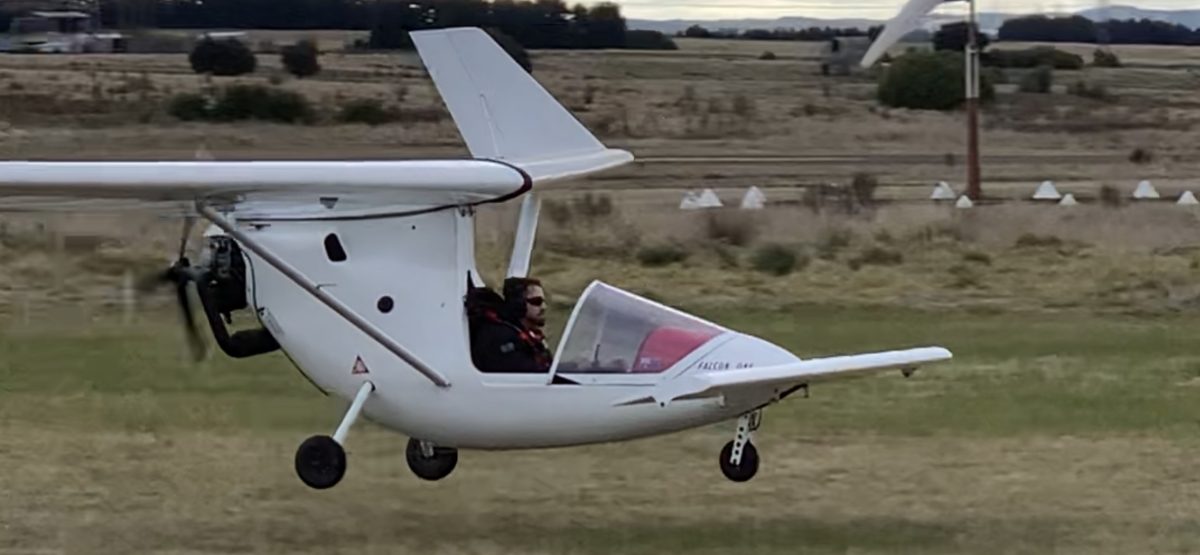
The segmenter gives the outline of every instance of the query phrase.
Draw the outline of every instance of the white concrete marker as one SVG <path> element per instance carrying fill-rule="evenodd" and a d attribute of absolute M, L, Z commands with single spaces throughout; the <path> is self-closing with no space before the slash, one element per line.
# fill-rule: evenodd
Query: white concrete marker
<path fill-rule="evenodd" d="M 1032 198 L 1036 200 L 1058 200 L 1062 198 L 1062 196 L 1055 187 L 1052 181 L 1046 180 L 1036 190 Z"/>
<path fill-rule="evenodd" d="M 1161 197 L 1155 188 L 1151 184 L 1148 180 L 1143 180 L 1138 185 L 1133 194 L 1133 198 L 1138 199 L 1157 199 Z"/>

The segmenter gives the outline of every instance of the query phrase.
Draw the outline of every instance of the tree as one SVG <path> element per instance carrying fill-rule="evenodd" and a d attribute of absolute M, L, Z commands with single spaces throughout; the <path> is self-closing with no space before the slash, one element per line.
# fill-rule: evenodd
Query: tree
<path fill-rule="evenodd" d="M 694 24 L 686 29 L 683 34 L 684 37 L 691 38 L 711 38 L 712 34 L 709 30 L 697 24 Z"/>
<path fill-rule="evenodd" d="M 189 61 L 195 73 L 210 74 L 220 76 L 235 76 L 253 72 L 256 68 L 256 59 L 254 55 L 241 41 L 228 39 L 224 40 L 216 40 L 210 37 L 206 37 L 197 43 L 189 56 Z"/>
<path fill-rule="evenodd" d="M 963 22 L 944 24 L 933 36 L 933 42 L 935 50 L 949 50 L 961 52 L 965 51 L 969 39 L 967 23 Z M 980 52 L 990 44 L 990 38 L 985 34 L 980 32 L 976 24 L 975 30 L 978 47 Z"/>
<path fill-rule="evenodd" d="M 933 110 L 951 110 L 962 104 L 965 98 L 964 55 L 946 51 L 936 52 L 921 52 L 913 51 L 897 57 L 881 78 L 878 88 L 878 99 L 885 105 L 892 107 Z M 981 74 L 980 92 L 981 100 L 987 101 L 994 97 L 994 87 L 990 78 Z"/>
<path fill-rule="evenodd" d="M 319 62 L 319 49 L 314 41 L 306 39 L 295 44 L 284 47 L 281 54 L 281 63 L 287 71 L 298 78 L 308 77 L 317 74 L 321 68 Z"/>

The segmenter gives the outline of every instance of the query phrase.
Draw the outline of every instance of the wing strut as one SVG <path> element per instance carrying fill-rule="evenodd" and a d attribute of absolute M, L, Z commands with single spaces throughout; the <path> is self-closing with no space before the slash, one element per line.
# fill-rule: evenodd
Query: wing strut
<path fill-rule="evenodd" d="M 198 200 L 196 204 L 197 211 L 207 219 L 227 233 L 248 249 L 258 255 L 306 291 L 340 315 L 346 320 L 421 373 L 439 387 L 449 387 L 450 383 L 444 376 L 426 364 L 389 336 L 341 302 L 323 290 L 299 271 L 238 229 L 216 211 Z"/>

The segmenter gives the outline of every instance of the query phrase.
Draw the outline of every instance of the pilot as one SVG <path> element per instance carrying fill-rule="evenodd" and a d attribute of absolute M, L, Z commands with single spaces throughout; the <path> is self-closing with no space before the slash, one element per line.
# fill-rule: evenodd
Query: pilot
<path fill-rule="evenodd" d="M 472 358 L 477 368 L 484 372 L 540 373 L 549 372 L 552 356 L 545 344 L 544 331 L 546 309 L 544 291 L 539 281 L 531 278 L 507 278 L 504 283 L 503 291 L 504 295 L 501 303 L 480 303 L 470 308 L 473 316 L 472 327 Z"/>

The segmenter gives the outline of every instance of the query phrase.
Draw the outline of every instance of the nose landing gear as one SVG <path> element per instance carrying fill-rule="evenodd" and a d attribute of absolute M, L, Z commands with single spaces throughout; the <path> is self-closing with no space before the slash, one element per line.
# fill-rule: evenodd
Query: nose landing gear
<path fill-rule="evenodd" d="M 727 443 L 720 452 L 719 459 L 720 468 L 725 477 L 734 482 L 745 482 L 754 477 L 759 467 L 759 458 L 757 450 L 751 441 L 752 432 L 757 430 L 761 423 L 761 409 L 743 415 L 739 418 L 735 439 Z"/>
<path fill-rule="evenodd" d="M 339 483 L 345 474 L 347 466 L 346 454 L 343 445 L 350 428 L 358 417 L 367 398 L 374 389 L 374 385 L 369 381 L 363 383 L 337 430 L 332 437 L 324 435 L 313 436 L 304 441 L 298 449 L 295 458 L 295 469 L 302 482 L 314 489 L 328 489 Z"/>

